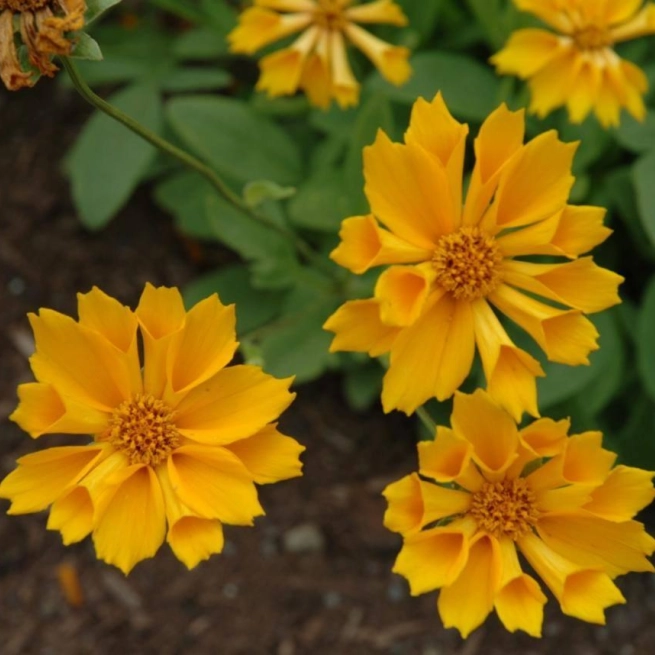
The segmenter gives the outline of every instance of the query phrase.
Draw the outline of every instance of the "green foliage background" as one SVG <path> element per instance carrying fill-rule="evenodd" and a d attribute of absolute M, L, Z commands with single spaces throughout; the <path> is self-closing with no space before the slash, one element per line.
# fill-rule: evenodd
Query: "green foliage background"
<path fill-rule="evenodd" d="M 397 140 L 406 128 L 412 103 L 420 96 L 430 99 L 440 90 L 456 119 L 470 123 L 473 136 L 486 116 L 503 100 L 515 109 L 527 105 L 527 90 L 517 79 L 497 77 L 487 58 L 501 47 L 512 30 L 535 22 L 516 11 L 509 0 L 398 0 L 410 19 L 408 28 L 381 28 L 375 31 L 386 40 L 412 48 L 413 78 L 400 89 L 388 84 L 356 53 L 350 52 L 363 89 L 357 109 L 314 110 L 302 96 L 271 100 L 252 90 L 257 77 L 256 60 L 228 54 L 225 35 L 235 26 L 239 3 L 216 0 L 152 0 L 141 8 L 134 27 L 122 6 L 91 31 L 94 37 L 79 43 L 77 56 L 98 60 L 100 42 L 105 60 L 79 63 L 86 80 L 128 114 L 211 165 L 245 201 L 279 225 L 292 228 L 313 245 L 325 261 L 322 269 L 300 260 L 286 237 L 238 213 L 202 178 L 161 155 L 141 139 L 99 113 L 90 117 L 65 161 L 80 219 L 89 230 L 101 230 L 122 207 L 139 184 L 149 182 L 155 202 L 171 215 L 182 234 L 205 241 L 218 242 L 240 255 L 241 262 L 201 276 L 185 291 L 189 304 L 217 290 L 224 302 L 237 302 L 242 355 L 277 376 L 295 375 L 298 383 L 314 380 L 330 370 L 341 370 L 345 396 L 356 410 L 368 407 L 379 397 L 382 366 L 365 356 L 328 352 L 331 336 L 320 328 L 327 317 L 346 299 L 371 296 L 377 273 L 356 277 L 330 263 L 326 256 L 335 245 L 341 219 L 368 210 L 363 193 L 362 150 L 381 128 Z M 601 349 L 591 356 L 591 366 L 574 368 L 543 362 L 548 376 L 538 381 L 540 410 L 551 417 L 571 416 L 574 430 L 600 429 L 624 462 L 655 469 L 655 111 L 651 109 L 644 124 L 623 115 L 620 129 L 604 131 L 592 117 L 580 126 L 571 125 L 562 110 L 544 120 L 528 119 L 528 138 L 555 127 L 564 141 L 582 140 L 573 168 L 577 179 L 570 202 L 606 206 L 608 224 L 616 231 L 608 242 L 593 252 L 597 262 L 626 276 L 622 305 L 592 317 L 601 334 Z M 642 67 L 650 80 L 649 105 L 655 107 L 655 39 L 645 38 L 621 45 L 619 53 Z M 448 420 L 448 402 L 428 407 L 437 419 Z M 537 356 L 537 350 L 517 331 L 514 338 Z M 481 382 L 479 371 L 473 371 L 469 388 Z M 116 0 L 97 0 L 88 4 L 113 5 Z"/>

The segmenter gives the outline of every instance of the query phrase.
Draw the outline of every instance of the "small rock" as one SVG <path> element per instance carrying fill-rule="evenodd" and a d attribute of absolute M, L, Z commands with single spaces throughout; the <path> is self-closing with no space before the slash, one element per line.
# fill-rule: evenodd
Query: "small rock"
<path fill-rule="evenodd" d="M 282 538 L 283 542 L 284 550 L 291 553 L 301 553 L 322 552 L 325 547 L 325 539 L 321 531 L 317 525 L 313 523 L 305 523 L 294 527 L 285 532 Z"/>

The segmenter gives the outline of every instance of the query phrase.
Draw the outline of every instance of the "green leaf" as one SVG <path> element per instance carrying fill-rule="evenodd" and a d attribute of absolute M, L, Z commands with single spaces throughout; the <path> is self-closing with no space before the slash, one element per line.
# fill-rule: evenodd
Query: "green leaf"
<path fill-rule="evenodd" d="M 641 221 L 646 233 L 652 244 L 655 244 L 655 150 L 639 159 L 633 166 L 633 180 L 637 198 L 637 204 Z"/>
<path fill-rule="evenodd" d="M 73 198 L 83 224 L 90 229 L 100 229 L 121 209 L 141 180 L 155 158 L 156 149 L 121 124 L 97 111 L 85 125 L 67 157 L 67 170 L 71 177 Z M 160 98 L 156 90 L 148 85 L 134 85 L 110 97 L 109 102 L 154 132 L 159 132 L 162 126 Z"/>
<path fill-rule="evenodd" d="M 259 179 L 268 179 L 283 185 L 294 185 L 301 176 L 301 164 L 298 149 L 292 139 L 273 122 L 259 115 L 243 102 L 230 98 L 207 96 L 191 96 L 171 99 L 166 106 L 166 114 L 171 126 L 184 143 L 221 173 L 233 180 L 243 182 Z"/>
<path fill-rule="evenodd" d="M 203 60 L 214 59 L 226 53 L 228 50 L 227 41 L 214 29 L 201 27 L 184 32 L 174 40 L 172 46 L 172 52 L 176 58 L 184 60 Z"/>
<path fill-rule="evenodd" d="M 104 58 L 98 44 L 91 36 L 84 32 L 78 32 L 76 35 L 76 40 L 71 53 L 70 57 L 77 59 L 96 61 L 100 61 Z"/>
<path fill-rule="evenodd" d="M 284 293 L 255 289 L 251 284 L 249 270 L 243 265 L 231 265 L 198 277 L 185 288 L 184 297 L 187 305 L 191 306 L 212 294 L 217 293 L 224 304 L 236 303 L 237 333 L 243 335 L 267 323 L 278 314 Z"/>
<path fill-rule="evenodd" d="M 649 110 L 644 121 L 638 121 L 626 112 L 622 116 L 620 125 L 614 132 L 617 141 L 624 147 L 636 153 L 644 153 L 649 151 L 655 149 L 655 112 Z"/>
<path fill-rule="evenodd" d="M 410 0 L 401 4 L 408 18 L 408 24 L 411 29 L 415 29 L 421 36 L 421 40 L 425 41 L 434 31 L 441 8 L 445 0 L 422 0 L 420 1 Z"/>
<path fill-rule="evenodd" d="M 496 107 L 500 99 L 499 80 L 493 73 L 491 68 L 468 56 L 447 52 L 437 52 L 431 51 L 419 53 L 411 59 L 413 74 L 409 81 L 401 87 L 396 87 L 388 83 L 378 73 L 374 73 L 369 83 L 370 89 L 380 91 L 392 100 L 412 105 L 420 95 L 430 101 L 440 90 L 451 112 L 460 118 L 481 121 L 485 119 Z"/>
<path fill-rule="evenodd" d="M 372 364 L 359 366 L 345 372 L 343 379 L 343 390 L 349 405 L 352 409 L 360 411 L 367 409 L 381 396 L 382 380 L 385 371 L 375 360 Z"/>
<path fill-rule="evenodd" d="M 254 208 L 269 200 L 282 200 L 292 197 L 296 192 L 296 187 L 283 187 L 267 180 L 257 180 L 246 184 L 244 188 L 243 195 L 245 203 L 250 207 Z"/>
<path fill-rule="evenodd" d="M 162 89 L 169 92 L 179 92 L 209 90 L 223 88 L 229 85 L 232 80 L 230 74 L 217 68 L 193 67 L 185 67 L 174 70 L 162 80 Z"/>
<path fill-rule="evenodd" d="M 88 25 L 94 21 L 106 11 L 121 1 L 122 0 L 86 0 L 85 24 Z"/>
<path fill-rule="evenodd" d="M 638 316 L 637 329 L 637 359 L 638 369 L 646 390 L 653 400 L 655 397 L 655 275 L 650 280 L 645 292 Z"/>

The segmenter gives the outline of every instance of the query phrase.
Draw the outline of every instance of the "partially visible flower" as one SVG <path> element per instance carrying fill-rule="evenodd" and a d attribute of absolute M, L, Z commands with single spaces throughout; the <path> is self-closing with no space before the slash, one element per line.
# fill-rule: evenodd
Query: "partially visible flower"
<path fill-rule="evenodd" d="M 254 483 L 265 484 L 301 475 L 300 453 L 305 449 L 293 439 L 278 432 L 274 421 L 296 396 L 288 391 L 292 379 L 278 380 L 249 365 L 226 367 L 236 350 L 234 305 L 224 306 L 214 294 L 186 312 L 178 290 L 147 285 L 135 313 L 96 288 L 78 296 L 79 322 L 47 308 L 29 316 L 37 346 L 30 362 L 37 381 L 19 386 L 20 405 L 10 417 L 33 437 L 54 433 L 93 435 L 92 443 L 50 448 L 19 458 L 18 467 L 0 483 L 0 497 L 12 500 L 8 514 L 32 513 L 51 507 L 47 527 L 61 532 L 65 544 L 75 543 L 92 534 L 97 556 L 127 573 L 141 560 L 153 556 L 166 539 L 177 557 L 189 568 L 223 549 L 223 524 L 251 525 L 255 517 L 263 514 Z M 144 362 L 140 363 L 137 327 L 141 332 Z"/>
<path fill-rule="evenodd" d="M 404 541 L 393 570 L 407 578 L 413 596 L 439 589 L 438 610 L 445 627 L 456 627 L 464 637 L 481 625 L 494 609 L 508 631 L 522 630 L 533 636 L 541 636 L 545 597 L 537 580 L 522 570 L 521 555 L 558 601 L 565 614 L 593 623 L 605 624 L 604 608 L 626 601 L 612 580 L 629 572 L 651 572 L 655 570 L 647 558 L 655 549 L 655 541 L 633 517 L 654 499 L 653 472 L 625 466 L 614 466 L 615 454 L 601 447 L 602 435 L 597 431 L 568 436 L 569 421 L 542 418 L 519 431 L 511 417 L 480 389 L 471 395 L 455 394 L 451 428 L 438 426 L 434 441 L 418 444 L 419 471 L 389 485 L 383 493 L 390 504 L 384 518 L 386 527 L 403 535 Z"/>
<path fill-rule="evenodd" d="M 86 7 L 84 0 L 0 0 L 0 77 L 9 91 L 34 86 L 38 78 L 33 71 L 26 68 L 19 55 L 14 38 L 19 38 L 27 53 L 27 61 L 39 74 L 52 77 L 58 69 L 52 61 L 53 55 L 70 55 L 74 42 L 68 33 L 80 30 L 84 25 L 84 14 Z"/>
<path fill-rule="evenodd" d="M 639 67 L 619 57 L 613 48 L 616 43 L 655 33 L 655 3 L 643 4 L 643 0 L 613 0 L 609 1 L 587 0 L 513 0 L 517 7 L 538 17 L 550 26 L 556 33 L 537 28 L 521 29 L 512 34 L 506 46 L 491 59 L 500 74 L 513 74 L 527 80 L 531 91 L 530 111 L 542 117 L 561 106 L 566 106 L 572 123 L 580 123 L 593 110 L 603 127 L 616 126 L 620 121 L 620 112 L 623 107 L 638 120 L 643 120 L 646 111 L 642 97 L 648 87 L 647 77 Z"/>
<path fill-rule="evenodd" d="M 374 144 L 364 149 L 365 192 L 373 213 L 344 219 L 340 233 L 341 242 L 330 257 L 358 275 L 375 266 L 390 265 L 378 278 L 373 298 L 347 302 L 330 317 L 324 327 L 336 334 L 330 350 L 368 352 L 372 357 L 390 352 L 390 365 L 383 382 L 382 401 L 385 412 L 397 408 L 409 414 L 433 396 L 440 400 L 449 398 L 470 373 L 476 349 L 480 354 L 489 392 L 518 420 L 524 411 L 538 417 L 536 378 L 544 373 L 536 360 L 512 342 L 495 311 L 505 315 L 529 334 L 552 361 L 572 365 L 588 364 L 588 354 L 597 348 L 597 330 L 584 314 L 598 312 L 621 301 L 616 290 L 623 277 L 597 266 L 590 257 L 578 257 L 606 239 L 611 231 L 603 226 L 603 208 L 566 204 L 574 180 L 570 168 L 577 144 L 564 144 L 551 129 L 524 145 L 524 115 L 501 106 L 486 119 L 475 142 L 476 161 L 464 203 L 462 199 L 463 165 L 468 126 L 452 118 L 440 94 L 430 103 L 420 97 L 414 105 L 404 143 L 394 143 L 380 130 Z M 556 256 L 570 261 L 550 263 L 524 260 L 526 256 Z"/>
<path fill-rule="evenodd" d="M 299 88 L 304 91 L 313 105 L 326 108 L 334 98 L 342 108 L 358 104 L 360 86 L 354 76 L 347 57 L 346 42 L 351 42 L 367 56 L 387 80 L 396 85 L 404 84 L 412 72 L 408 62 L 408 48 L 390 45 L 361 28 L 358 23 L 406 25 L 407 20 L 400 7 L 391 0 L 377 0 L 361 5 L 352 6 L 352 0 L 255 0 L 255 6 L 242 13 L 238 25 L 228 36 L 232 52 L 252 54 L 264 46 L 301 31 L 300 36 L 289 46 L 264 57 L 260 63 L 261 75 L 256 88 L 274 97 L 294 94 Z"/>

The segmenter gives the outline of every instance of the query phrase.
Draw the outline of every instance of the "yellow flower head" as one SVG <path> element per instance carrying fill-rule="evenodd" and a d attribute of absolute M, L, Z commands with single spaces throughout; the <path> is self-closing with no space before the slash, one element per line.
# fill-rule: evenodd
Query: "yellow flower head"
<path fill-rule="evenodd" d="M 404 143 L 394 143 L 380 130 L 374 144 L 364 149 L 365 192 L 373 214 L 344 219 L 340 233 L 341 243 L 330 255 L 339 264 L 359 275 L 374 266 L 392 264 L 378 278 L 373 298 L 346 302 L 323 326 L 336 334 L 331 350 L 364 351 L 375 357 L 390 351 L 390 365 L 383 382 L 382 403 L 386 412 L 396 408 L 410 413 L 433 396 L 441 400 L 449 398 L 469 374 L 477 345 L 490 393 L 518 419 L 524 410 L 537 417 L 536 377 L 544 374 L 538 362 L 511 340 L 492 308 L 508 317 L 531 335 L 550 360 L 571 365 L 587 364 L 589 352 L 596 349 L 597 331 L 583 313 L 598 312 L 620 301 L 616 291 L 622 277 L 597 266 L 590 257 L 578 257 L 606 239 L 611 232 L 603 226 L 604 209 L 566 204 L 573 181 L 571 165 L 577 144 L 563 144 L 551 130 L 524 144 L 524 115 L 501 106 L 484 121 L 475 143 L 476 161 L 465 198 L 462 203 L 462 171 L 468 126 L 454 120 L 439 94 L 430 104 L 420 97 L 414 105 Z M 539 263 L 522 259 L 534 255 L 549 255 L 570 259 L 562 263 Z"/>
<path fill-rule="evenodd" d="M 19 59 L 15 43 L 15 33 L 19 32 L 21 41 L 26 48 L 29 64 L 42 75 L 52 77 L 58 69 L 52 62 L 52 55 L 70 55 L 74 42 L 67 38 L 67 33 L 80 30 L 84 25 L 84 14 L 86 7 L 84 0 L 0 0 L 0 77 L 9 90 L 17 90 L 21 88 L 33 86 L 38 78 L 30 70 L 25 70 Z"/>
<path fill-rule="evenodd" d="M 647 79 L 642 70 L 633 64 L 620 58 L 613 49 L 614 44 L 655 32 L 655 3 L 643 4 L 643 0 L 513 0 L 519 9 L 534 14 L 555 30 L 557 34 L 541 29 L 522 29 L 515 32 L 504 48 L 491 59 L 499 73 L 516 75 L 528 81 L 532 96 L 530 110 L 542 118 L 557 107 L 566 105 L 572 122 L 579 123 L 593 110 L 604 127 L 618 125 L 622 107 L 639 120 L 644 119 L 645 109 L 642 97 L 648 86 Z"/>
<path fill-rule="evenodd" d="M 568 436 L 569 420 L 539 419 L 522 430 L 483 390 L 470 395 L 456 393 L 450 428 L 438 426 L 435 441 L 418 443 L 419 475 L 414 473 L 388 486 L 384 492 L 389 504 L 385 517 L 386 527 L 403 535 L 404 541 L 393 570 L 407 578 L 413 596 L 441 588 L 437 606 L 445 627 L 456 627 L 464 637 L 483 623 L 494 608 L 508 631 L 522 630 L 533 636 L 540 636 L 546 598 L 536 580 L 522 571 L 519 552 L 558 601 L 564 613 L 588 622 L 604 624 L 604 608 L 626 601 L 611 580 L 630 571 L 654 571 L 647 558 L 655 549 L 655 541 L 633 517 L 655 498 L 651 472 L 625 466 L 613 467 L 616 455 L 602 448 L 599 431 Z"/>
<path fill-rule="evenodd" d="M 265 484 L 301 475 L 299 455 L 305 448 L 277 431 L 274 421 L 296 396 L 288 391 L 292 379 L 278 380 L 247 364 L 225 368 L 236 350 L 234 305 L 223 306 L 215 294 L 186 312 L 178 290 L 147 285 L 135 312 L 97 289 L 78 295 L 79 321 L 46 308 L 29 316 L 37 346 L 30 362 L 37 381 L 19 386 L 20 404 L 11 417 L 34 438 L 51 433 L 94 434 L 92 443 L 45 449 L 18 459 L 19 466 L 0 483 L 0 496 L 13 501 L 8 514 L 32 513 L 51 507 L 47 527 L 61 532 L 65 545 L 82 540 L 91 532 L 98 557 L 128 573 L 140 560 L 153 556 L 166 538 L 176 556 L 189 568 L 223 549 L 222 524 L 251 525 L 255 517 L 263 514 L 254 483 Z M 138 355 L 141 345 L 144 353 L 143 369 Z"/>
<path fill-rule="evenodd" d="M 407 20 L 400 7 L 391 0 L 377 0 L 362 5 L 352 6 L 352 0 L 255 0 L 255 6 L 242 13 L 238 26 L 228 36 L 232 52 L 251 54 L 266 45 L 297 32 L 302 33 L 290 46 L 266 56 L 260 61 L 261 75 L 256 88 L 274 97 L 293 94 L 300 88 L 305 92 L 313 105 L 326 108 L 334 98 L 341 107 L 356 105 L 359 98 L 359 85 L 355 78 L 347 58 L 346 41 L 350 41 L 368 57 L 387 80 L 396 85 L 404 84 L 412 72 L 408 63 L 409 49 L 402 47 L 392 46 L 359 27 L 358 23 L 405 25 Z"/>

